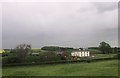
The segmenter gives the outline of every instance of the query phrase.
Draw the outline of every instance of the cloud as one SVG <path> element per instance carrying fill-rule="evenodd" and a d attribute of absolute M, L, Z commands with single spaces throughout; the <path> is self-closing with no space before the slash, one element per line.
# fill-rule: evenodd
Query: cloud
<path fill-rule="evenodd" d="M 118 3 L 116 2 L 97 2 L 93 3 L 95 5 L 93 6 L 97 6 L 96 7 L 98 11 L 98 12 L 102 13 L 107 11 L 111 11 L 117 9 L 118 7 Z"/>
<path fill-rule="evenodd" d="M 3 47 L 5 48 L 9 48 L 14 47 L 18 44 L 23 43 L 28 43 L 33 45 L 33 47 L 41 47 L 45 45 L 59 45 L 64 46 L 81 47 L 96 46 L 98 45 L 100 41 L 109 41 L 112 46 L 116 46 L 118 44 L 116 43 L 117 37 L 116 31 L 117 29 L 117 9 L 111 9 L 107 6 L 113 6 L 113 4 L 107 3 L 87 3 L 89 2 L 76 3 L 56 2 L 58 3 L 52 2 L 41 2 L 39 3 L 34 2 L 30 3 L 4 3 L 2 7 L 3 11 L 2 10 L 3 16 L 3 20 L 2 18 L 3 24 Z M 99 14 L 98 9 L 100 10 L 104 10 L 104 12 L 100 13 Z M 103 7 L 104 4 L 107 7 Z M 106 34 L 103 33 L 105 32 Z M 99 38 L 102 37 L 104 38 Z"/>
<path fill-rule="evenodd" d="M 0 48 L 2 48 L 2 25 L 0 25 Z M 0 17 L 0 24 L 2 24 L 1 18 L 1 14 Z"/>

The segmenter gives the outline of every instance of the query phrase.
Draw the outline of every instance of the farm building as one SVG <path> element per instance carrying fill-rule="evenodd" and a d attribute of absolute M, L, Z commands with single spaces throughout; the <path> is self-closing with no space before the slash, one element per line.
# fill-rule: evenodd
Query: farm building
<path fill-rule="evenodd" d="M 71 52 L 71 56 L 84 57 L 89 57 L 90 55 L 90 51 L 79 49 L 79 51 L 77 51 Z"/>
<path fill-rule="evenodd" d="M 71 52 L 71 59 L 74 60 L 79 60 L 85 57 L 85 58 L 88 57 L 86 58 L 90 57 L 94 58 L 95 56 L 88 50 L 83 49 L 79 49 L 78 51 Z"/>

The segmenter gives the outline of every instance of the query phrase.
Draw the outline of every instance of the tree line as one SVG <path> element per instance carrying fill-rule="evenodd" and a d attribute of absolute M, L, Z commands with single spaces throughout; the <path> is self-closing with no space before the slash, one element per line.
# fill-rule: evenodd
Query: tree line
<path fill-rule="evenodd" d="M 38 51 L 37 53 L 39 53 L 34 55 L 35 54 L 31 54 L 35 52 L 31 49 L 31 45 L 25 44 L 19 44 L 21 45 L 17 45 L 15 49 L 11 49 L 11 51 L 9 53 L 7 52 L 2 53 L 2 63 L 4 64 L 19 63 L 29 63 L 40 62 L 55 61 L 64 60 L 71 59 L 66 57 L 70 56 L 70 52 L 77 51 L 79 50 L 77 49 L 76 49 L 68 47 L 51 46 L 45 46 L 40 49 L 46 51 L 44 52 L 39 51 L 41 52 Z M 109 54 L 114 52 L 112 51 L 113 49 L 115 54 L 116 53 L 118 52 L 118 48 L 117 47 L 113 48 L 111 48 L 111 47 L 108 43 L 104 42 L 101 42 L 99 46 L 100 47 L 91 47 L 87 49 L 96 49 L 100 50 L 102 54 Z M 56 52 L 64 52 L 61 54 Z"/>

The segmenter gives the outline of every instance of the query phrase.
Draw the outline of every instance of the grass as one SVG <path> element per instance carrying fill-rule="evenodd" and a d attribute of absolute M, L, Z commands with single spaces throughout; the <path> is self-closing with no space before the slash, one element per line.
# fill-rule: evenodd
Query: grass
<path fill-rule="evenodd" d="M 111 58 L 117 55 L 118 54 L 95 54 L 95 58 Z"/>
<path fill-rule="evenodd" d="M 116 60 L 111 60 L 107 61 L 103 61 L 88 63 L 73 63 L 61 64 L 57 64 L 41 65 L 27 66 L 23 66 L 7 67 L 3 67 L 2 75 L 5 76 L 118 76 L 118 61 Z"/>

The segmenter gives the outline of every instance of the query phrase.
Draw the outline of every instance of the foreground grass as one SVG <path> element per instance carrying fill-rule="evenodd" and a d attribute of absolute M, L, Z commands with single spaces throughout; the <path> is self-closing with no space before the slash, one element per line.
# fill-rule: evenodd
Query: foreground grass
<path fill-rule="evenodd" d="M 118 61 L 116 60 L 110 60 L 108 61 L 103 61 L 88 63 L 74 63 L 70 64 L 72 63 L 66 64 L 57 64 L 41 65 L 28 66 L 24 66 L 8 67 L 3 67 L 3 71 L 2 72 L 3 76 L 118 76 Z"/>

